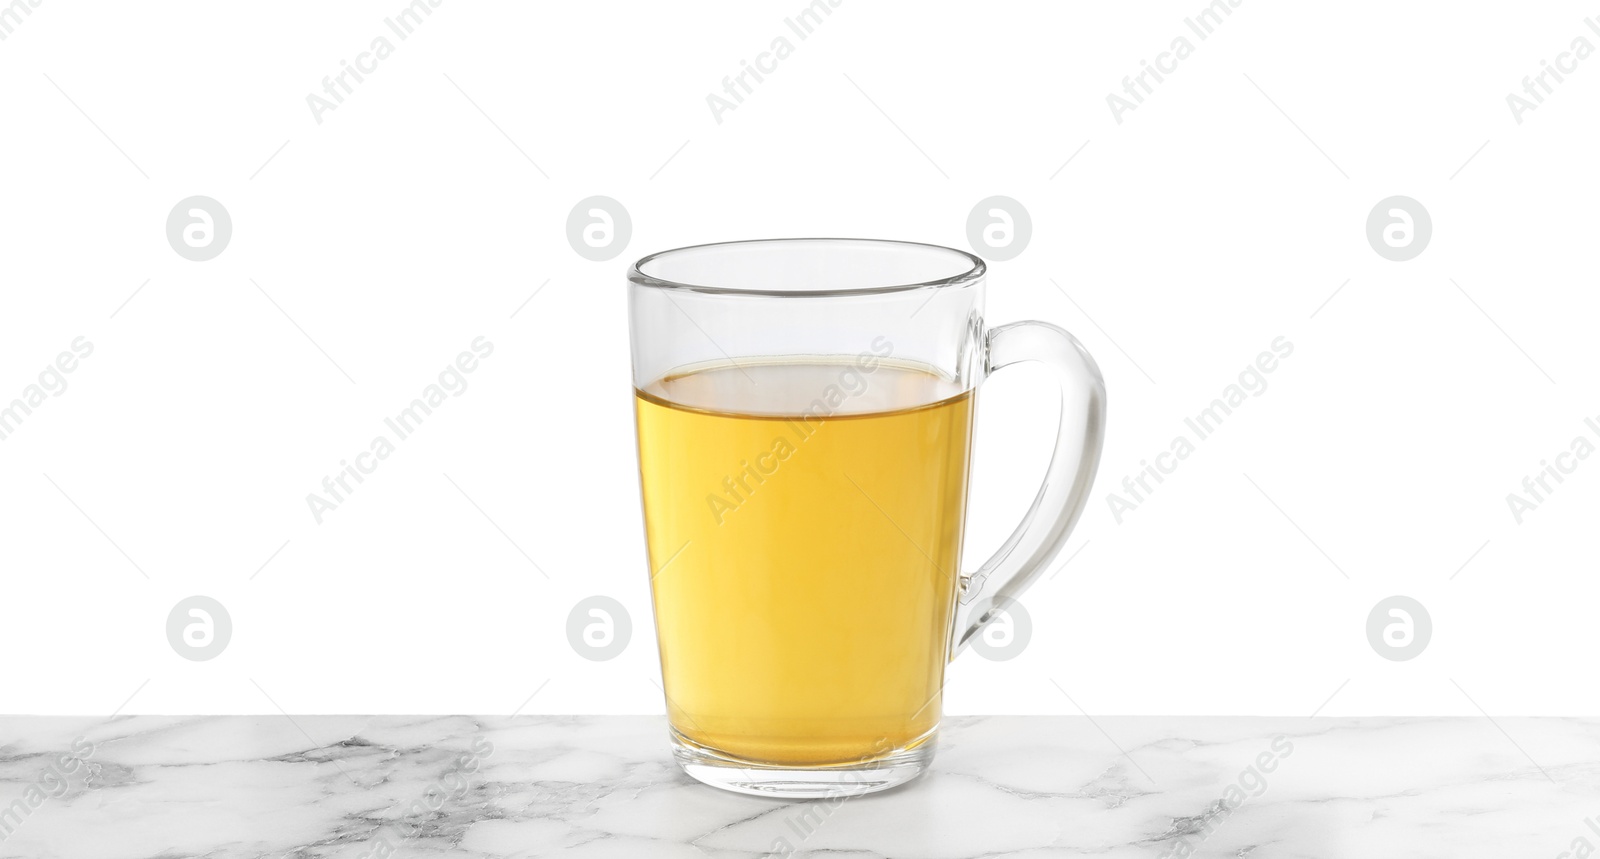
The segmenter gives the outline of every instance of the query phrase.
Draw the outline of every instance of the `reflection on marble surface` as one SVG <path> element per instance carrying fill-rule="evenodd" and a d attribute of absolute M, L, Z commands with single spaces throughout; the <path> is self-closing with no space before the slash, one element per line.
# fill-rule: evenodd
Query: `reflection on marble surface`
<path fill-rule="evenodd" d="M 98 859 L 406 857 L 741 857 L 770 855 L 936 859 L 1063 856 L 1396 857 L 1580 857 L 1600 848 L 1600 719 L 1355 719 L 968 717 L 947 719 L 932 772 L 902 789 L 850 800 L 794 802 L 733 795 L 700 785 L 682 774 L 668 756 L 664 719 L 647 717 L 140 717 L 105 720 L 76 717 L 0 717 L 0 857 Z"/>

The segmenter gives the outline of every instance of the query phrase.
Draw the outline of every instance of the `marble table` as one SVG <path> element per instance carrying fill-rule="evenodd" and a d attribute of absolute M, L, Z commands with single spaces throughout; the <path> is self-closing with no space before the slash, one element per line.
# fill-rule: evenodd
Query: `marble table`
<path fill-rule="evenodd" d="M 271 857 L 740 857 L 774 855 L 845 857 L 1227 856 L 1232 857 L 1579 857 L 1600 846 L 1600 720 L 1502 718 L 1360 719 L 1077 717 L 955 717 L 947 719 L 931 773 L 895 791 L 848 800 L 782 801 L 720 792 L 687 779 L 669 759 L 661 717 L 271 717 L 0 717 L 0 858 L 144 859 Z"/>

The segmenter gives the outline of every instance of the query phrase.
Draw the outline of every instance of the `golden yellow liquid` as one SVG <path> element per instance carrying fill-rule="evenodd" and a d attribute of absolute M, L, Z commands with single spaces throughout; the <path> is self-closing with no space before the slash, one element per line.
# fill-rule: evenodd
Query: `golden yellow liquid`
<path fill-rule="evenodd" d="M 844 362 L 719 367 L 662 380 L 635 394 L 641 476 L 657 629 L 671 726 L 692 743 L 734 758 L 788 766 L 852 763 L 918 744 L 931 735 L 940 718 L 943 675 L 948 656 L 965 510 L 973 400 L 947 380 L 917 369 L 883 364 L 866 374 Z"/>

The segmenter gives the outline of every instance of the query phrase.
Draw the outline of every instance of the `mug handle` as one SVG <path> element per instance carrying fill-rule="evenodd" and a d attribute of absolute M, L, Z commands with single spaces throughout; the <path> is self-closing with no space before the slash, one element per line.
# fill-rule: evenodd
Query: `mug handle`
<path fill-rule="evenodd" d="M 961 575 L 952 659 L 1034 582 L 1065 543 L 1088 500 L 1103 448 L 1106 402 L 1105 384 L 1093 358 L 1073 336 L 1058 326 L 1038 321 L 1024 321 L 990 329 L 986 335 L 985 376 L 1005 367 L 1024 362 L 1038 362 L 1053 368 L 1060 385 L 1060 420 L 1055 448 L 1041 488 L 1025 517 L 1001 548 L 975 572 Z M 996 584 L 986 588 L 991 577 Z"/>

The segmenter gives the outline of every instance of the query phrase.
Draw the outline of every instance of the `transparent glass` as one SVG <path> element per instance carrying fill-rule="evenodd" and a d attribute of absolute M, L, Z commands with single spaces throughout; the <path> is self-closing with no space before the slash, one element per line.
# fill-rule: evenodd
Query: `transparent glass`
<path fill-rule="evenodd" d="M 781 797 L 838 797 L 895 787 L 924 771 L 933 755 L 947 662 L 1034 580 L 1063 544 L 1083 508 L 1099 461 L 1105 417 L 1105 387 L 1094 361 L 1067 331 L 1038 321 L 987 329 L 983 318 L 984 262 L 964 251 L 908 242 L 847 239 L 788 239 L 701 245 L 646 256 L 629 271 L 629 303 L 639 462 L 654 611 L 674 756 L 692 777 L 727 790 Z M 976 393 L 984 377 L 1005 366 L 1029 360 L 1053 367 L 1062 393 L 1057 445 L 1042 486 L 1022 523 L 993 557 L 970 575 L 959 573 Z"/>

